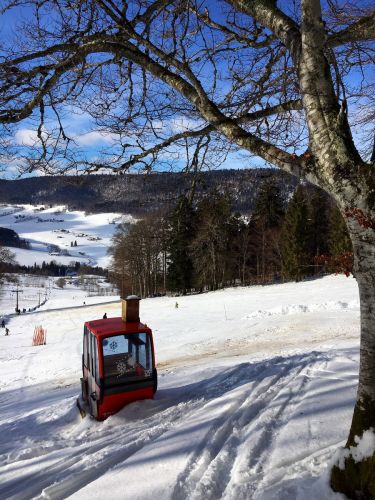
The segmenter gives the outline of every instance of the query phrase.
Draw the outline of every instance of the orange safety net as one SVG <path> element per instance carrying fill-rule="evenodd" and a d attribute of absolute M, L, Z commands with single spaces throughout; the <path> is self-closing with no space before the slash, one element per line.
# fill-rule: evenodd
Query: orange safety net
<path fill-rule="evenodd" d="M 45 345 L 46 343 L 46 337 L 47 331 L 45 328 L 44 330 L 42 326 L 36 326 L 34 329 L 33 339 L 32 344 L 34 346 Z"/>

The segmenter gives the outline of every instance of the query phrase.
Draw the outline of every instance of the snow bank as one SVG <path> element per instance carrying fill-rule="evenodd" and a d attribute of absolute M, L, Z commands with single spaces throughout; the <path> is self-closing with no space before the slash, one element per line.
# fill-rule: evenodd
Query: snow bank
<path fill-rule="evenodd" d="M 341 470 L 344 470 L 346 458 L 352 457 L 355 462 L 358 463 L 374 455 L 375 451 L 375 433 L 373 427 L 363 432 L 362 437 L 356 436 L 355 435 L 354 440 L 357 446 L 351 446 L 349 449 L 345 448 L 340 449 L 335 456 L 335 462 Z"/>
<path fill-rule="evenodd" d="M 278 315 L 286 315 L 325 311 L 334 311 L 359 310 L 359 302 L 355 300 L 350 302 L 332 301 L 322 303 L 302 304 L 295 304 L 277 307 L 267 310 L 257 310 L 245 316 L 244 319 L 260 318 Z"/>

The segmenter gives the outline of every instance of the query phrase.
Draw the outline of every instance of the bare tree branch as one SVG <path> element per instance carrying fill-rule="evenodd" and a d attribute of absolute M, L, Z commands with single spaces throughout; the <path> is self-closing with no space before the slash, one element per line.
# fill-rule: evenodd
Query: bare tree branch
<path fill-rule="evenodd" d="M 269 0 L 249 2 L 242 0 L 225 0 L 231 5 L 240 11 L 245 13 L 254 18 L 273 33 L 289 50 L 298 65 L 298 61 L 300 52 L 300 31 L 297 24 L 288 16 L 279 9 L 277 7 L 275 1 Z"/>
<path fill-rule="evenodd" d="M 208 137 L 210 133 L 214 131 L 214 127 L 212 125 L 208 125 L 197 130 L 185 131 L 171 136 L 167 139 L 151 147 L 144 149 L 140 154 L 131 154 L 128 160 L 120 165 L 113 168 L 114 171 L 126 171 L 149 156 L 155 157 L 159 152 L 165 149 L 183 139 Z M 236 120 L 239 123 L 247 123 L 277 114 L 302 109 L 302 101 L 297 100 L 260 110 L 237 117 Z M 104 165 L 96 163 L 92 165 L 91 164 L 90 173 L 100 170 Z M 294 159 L 293 164 L 297 163 L 296 159 Z"/>
<path fill-rule="evenodd" d="M 370 14 L 361 18 L 356 22 L 352 24 L 346 28 L 340 31 L 329 36 L 327 40 L 327 44 L 331 47 L 336 47 L 343 44 L 364 41 L 375 40 L 375 11 Z"/>

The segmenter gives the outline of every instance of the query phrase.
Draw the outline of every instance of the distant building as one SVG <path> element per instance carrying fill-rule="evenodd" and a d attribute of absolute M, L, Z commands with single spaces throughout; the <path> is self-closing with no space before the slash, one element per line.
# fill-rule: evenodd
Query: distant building
<path fill-rule="evenodd" d="M 75 277 L 77 276 L 77 272 L 76 271 L 72 269 L 68 269 L 67 271 L 66 269 L 65 276 L 70 277 Z"/>

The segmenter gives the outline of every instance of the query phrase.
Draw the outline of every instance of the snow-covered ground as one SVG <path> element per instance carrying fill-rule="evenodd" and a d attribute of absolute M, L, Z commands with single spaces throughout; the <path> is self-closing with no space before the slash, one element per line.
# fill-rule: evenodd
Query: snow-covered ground
<path fill-rule="evenodd" d="M 105 277 L 92 275 L 81 275 L 78 277 L 64 278 L 64 285 L 61 289 L 58 284 L 60 278 L 34 275 L 24 275 L 8 274 L 5 278 L 0 289 L 0 320 L 14 314 L 17 307 L 22 311 L 29 313 L 34 311 L 57 309 L 81 306 L 109 301 L 119 300 L 117 289 L 112 285 L 108 281 Z"/>
<path fill-rule="evenodd" d="M 159 374 L 159 388 L 154 400 L 133 403 L 114 416 L 101 423 L 89 418 L 81 419 L 75 405 L 80 386 L 82 327 L 84 321 L 101 317 L 105 311 L 110 316 L 119 316 L 119 303 L 111 303 L 66 309 L 41 311 L 12 318 L 9 323 L 10 337 L 0 335 L 0 498 L 25 499 L 35 498 L 114 499 L 222 499 L 302 500 L 343 498 L 330 491 L 327 480 L 329 465 L 337 449 L 344 444 L 349 429 L 357 382 L 359 321 L 358 290 L 354 279 L 331 275 L 319 280 L 262 287 L 239 288 L 188 297 L 147 299 L 141 302 L 141 317 L 154 331 Z M 38 324 L 47 329 L 47 346 L 31 347 L 33 329 Z M 71 304 L 67 289 L 58 304 L 62 308 Z"/>
<path fill-rule="evenodd" d="M 23 265 L 41 265 L 43 261 L 47 262 L 55 261 L 60 264 L 69 265 L 72 261 L 105 267 L 108 265 L 109 258 L 107 250 L 118 223 L 132 223 L 135 219 L 130 215 L 122 215 L 117 213 L 87 214 L 81 211 L 70 211 L 61 206 L 50 207 L 27 205 L 0 205 L 0 226 L 16 231 L 21 238 L 27 240 L 31 246 L 30 250 L 14 248 L 9 248 L 16 256 L 16 260 Z M 59 249 L 51 249 L 51 245 L 56 245 Z M 76 242 L 77 246 L 70 245 Z"/>

